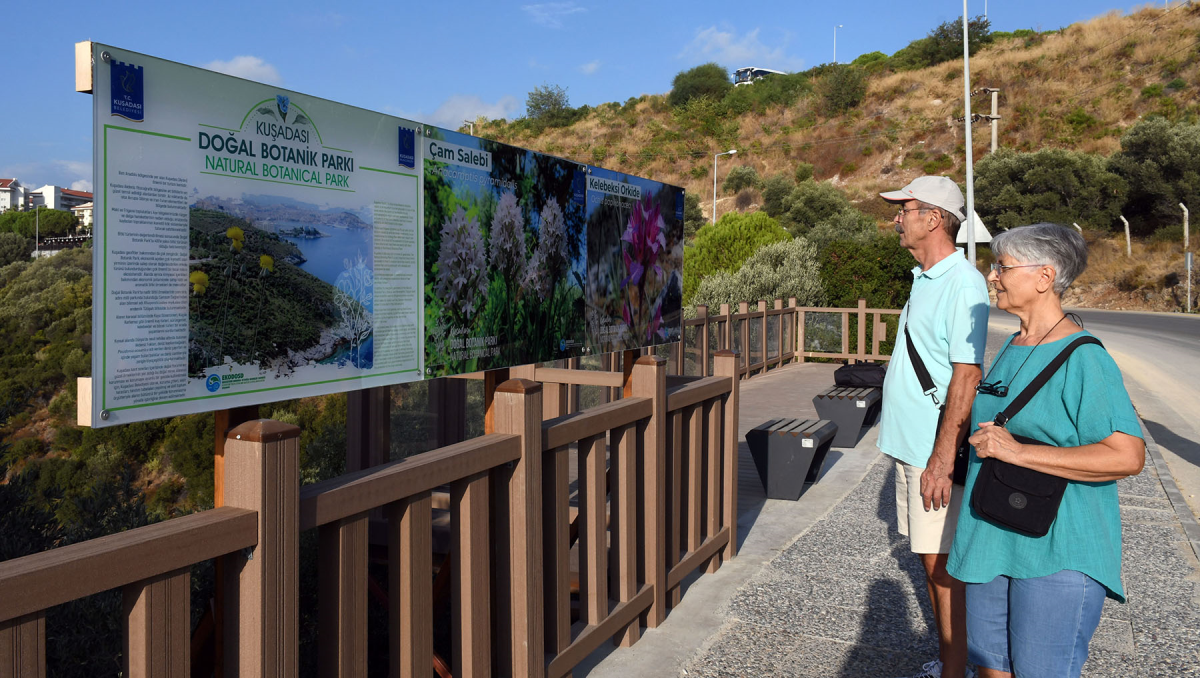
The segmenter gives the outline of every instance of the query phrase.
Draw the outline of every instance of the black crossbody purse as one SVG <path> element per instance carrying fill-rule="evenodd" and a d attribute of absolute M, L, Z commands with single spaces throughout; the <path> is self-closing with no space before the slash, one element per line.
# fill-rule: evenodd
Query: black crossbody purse
<path fill-rule="evenodd" d="M 936 387 L 927 368 L 916 349 L 909 333 L 906 322 L 904 329 L 908 355 L 924 394 L 930 397 L 935 405 L 939 408 L 939 415 L 935 431 L 935 444 L 945 416 L 945 404 L 940 402 L 936 396 Z M 968 464 L 971 449 L 965 438 L 956 449 L 952 477 L 952 482 L 960 486 L 965 484 Z"/>
<path fill-rule="evenodd" d="M 983 460 L 971 495 L 971 507 L 981 516 L 993 523 L 1032 537 L 1041 537 L 1047 534 L 1056 517 L 1058 509 L 1068 483 L 1067 479 L 1015 465 L 989 457 Z M 994 424 L 1002 427 L 1017 414 L 1050 379 L 1066 361 L 1075 349 L 1086 344 L 1104 345 L 1093 336 L 1083 336 L 1074 340 L 1056 356 L 1006 408 L 995 416 Z M 1048 445 L 1047 443 L 1012 433 L 1014 439 L 1023 444 Z"/>

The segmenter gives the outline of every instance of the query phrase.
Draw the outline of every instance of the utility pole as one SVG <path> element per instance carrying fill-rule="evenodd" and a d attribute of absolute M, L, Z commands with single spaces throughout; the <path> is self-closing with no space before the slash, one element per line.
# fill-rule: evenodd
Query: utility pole
<path fill-rule="evenodd" d="M 1124 227 L 1126 239 L 1127 247 L 1127 257 L 1131 257 L 1131 248 L 1130 227 L 1128 222 L 1124 216 L 1120 214 L 1120 220 L 1124 223 Z"/>
<path fill-rule="evenodd" d="M 991 147 L 990 152 L 995 153 L 998 148 L 998 123 L 1001 118 L 998 114 L 998 97 L 1000 90 L 996 88 L 981 88 L 981 92 L 991 94 L 991 114 L 987 116 L 979 116 L 990 121 L 991 127 Z"/>
<path fill-rule="evenodd" d="M 738 152 L 735 148 L 723 153 L 714 154 L 713 187 L 713 202 L 711 219 L 711 223 L 715 226 L 717 203 L 717 158 L 724 155 L 733 155 Z"/>
<path fill-rule="evenodd" d="M 969 53 L 968 18 L 967 0 L 963 0 L 963 21 L 964 87 L 965 147 L 966 153 L 965 165 L 966 173 L 966 221 L 970 224 L 974 216 L 973 159 L 971 101 Z M 967 257 L 972 266 L 976 266 L 976 238 L 974 225 L 968 229 L 967 252 Z"/>
<path fill-rule="evenodd" d="M 838 63 L 836 53 L 837 29 L 843 27 L 842 25 L 835 25 L 833 33 L 833 63 L 836 64 Z"/>
<path fill-rule="evenodd" d="M 40 208 L 35 208 L 35 258 L 40 258 L 40 248 L 39 244 L 40 236 Z"/>

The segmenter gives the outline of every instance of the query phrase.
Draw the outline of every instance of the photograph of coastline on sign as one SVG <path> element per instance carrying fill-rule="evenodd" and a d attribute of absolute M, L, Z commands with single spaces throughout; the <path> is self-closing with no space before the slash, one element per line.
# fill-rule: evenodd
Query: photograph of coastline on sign
<path fill-rule="evenodd" d="M 263 371 L 282 376 L 308 364 L 336 364 L 364 368 L 372 367 L 373 233 L 370 211 L 325 207 L 275 195 L 243 195 L 237 198 L 204 197 L 194 200 L 189 211 L 189 237 L 190 329 L 188 372 L 192 378 L 205 378 L 207 371 L 225 364 L 256 365 Z"/>
<path fill-rule="evenodd" d="M 680 341 L 682 321 L 683 204 L 685 195 L 681 188 L 617 172 L 592 167 L 587 182 L 587 236 L 586 315 L 588 344 L 596 352 L 609 352 Z"/>
<path fill-rule="evenodd" d="M 584 166 L 565 160 L 439 128 L 427 127 L 424 138 L 425 294 L 426 376 L 441 376 L 577 356 L 584 351 L 583 293 L 586 256 L 584 241 Z"/>

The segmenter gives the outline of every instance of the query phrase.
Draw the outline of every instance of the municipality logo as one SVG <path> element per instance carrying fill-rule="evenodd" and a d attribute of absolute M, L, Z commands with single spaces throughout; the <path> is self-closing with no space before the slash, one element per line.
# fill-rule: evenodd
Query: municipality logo
<path fill-rule="evenodd" d="M 221 386 L 221 379 L 219 375 L 213 374 L 208 377 L 206 381 L 206 387 L 208 391 L 215 392 L 219 390 Z"/>
<path fill-rule="evenodd" d="M 398 129 L 398 164 L 411 169 L 415 167 L 415 130 L 401 126 Z"/>
<path fill-rule="evenodd" d="M 279 94 L 276 97 L 277 108 L 279 112 L 281 121 L 286 122 L 290 101 L 288 96 Z"/>
<path fill-rule="evenodd" d="M 144 121 L 144 74 L 143 67 L 114 61 L 110 69 L 111 115 L 122 117 L 132 121 L 139 122 Z"/>

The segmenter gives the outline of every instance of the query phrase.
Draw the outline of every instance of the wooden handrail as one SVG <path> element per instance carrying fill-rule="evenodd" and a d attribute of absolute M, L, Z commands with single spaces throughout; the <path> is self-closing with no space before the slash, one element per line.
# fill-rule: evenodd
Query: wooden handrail
<path fill-rule="evenodd" d="M 0 563 L 0 623 L 77 599 L 175 571 L 206 560 L 254 546 L 258 543 L 258 516 L 255 511 L 222 507 Z"/>
<path fill-rule="evenodd" d="M 650 399 L 632 397 L 605 404 L 579 412 L 544 421 L 542 425 L 542 450 L 547 451 L 589 437 L 603 434 L 612 429 L 627 425 L 650 416 L 652 412 L 652 405 Z"/>
<path fill-rule="evenodd" d="M 300 490 L 300 530 L 308 530 L 413 496 L 451 482 L 470 477 L 519 458 L 520 452 L 518 436 L 502 434 L 488 434 L 483 436 L 394 462 L 306 486 Z"/>
<path fill-rule="evenodd" d="M 618 372 L 612 372 L 592 370 L 552 368 L 538 367 L 535 371 L 535 380 L 546 383 L 594 386 L 619 387 L 623 386 L 623 375 Z"/>
<path fill-rule="evenodd" d="M 689 383 L 667 389 L 667 412 L 674 412 L 689 406 L 730 392 L 731 386 L 729 378 L 717 376 L 698 379 Z"/>

